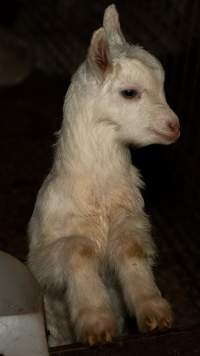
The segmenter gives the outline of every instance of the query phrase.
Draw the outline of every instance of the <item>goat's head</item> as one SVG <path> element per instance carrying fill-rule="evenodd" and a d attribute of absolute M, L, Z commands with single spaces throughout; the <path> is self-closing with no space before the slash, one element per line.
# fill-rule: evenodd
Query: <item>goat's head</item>
<path fill-rule="evenodd" d="M 86 61 L 87 68 L 87 72 L 95 88 L 95 111 L 100 113 L 102 118 L 108 119 L 108 123 L 113 123 L 117 129 L 116 131 L 119 139 L 124 142 L 142 146 L 155 143 L 165 144 L 169 144 L 177 140 L 180 134 L 179 121 L 177 117 L 167 104 L 164 91 L 164 71 L 159 61 L 153 56 L 142 48 L 138 46 L 131 45 L 127 43 L 121 31 L 117 10 L 113 4 L 105 10 L 103 26 L 93 34 Z"/>

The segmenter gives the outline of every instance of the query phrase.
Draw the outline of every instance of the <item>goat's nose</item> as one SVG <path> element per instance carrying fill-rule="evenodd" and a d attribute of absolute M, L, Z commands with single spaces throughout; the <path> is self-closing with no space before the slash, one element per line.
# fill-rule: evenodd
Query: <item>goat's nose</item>
<path fill-rule="evenodd" d="M 180 124 L 177 122 L 168 122 L 168 127 L 173 134 L 175 135 L 179 135 L 180 133 Z"/>

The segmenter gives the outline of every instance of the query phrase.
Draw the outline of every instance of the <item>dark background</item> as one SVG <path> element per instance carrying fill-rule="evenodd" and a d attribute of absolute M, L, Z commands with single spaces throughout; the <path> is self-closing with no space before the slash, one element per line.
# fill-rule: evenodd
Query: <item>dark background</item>
<path fill-rule="evenodd" d="M 54 132 L 61 126 L 63 98 L 69 84 L 70 77 L 77 67 L 84 59 L 92 32 L 101 26 L 104 8 L 111 3 L 107 1 L 47 0 L 36 1 L 32 0 L 1 0 L 0 5 L 0 157 L 1 161 L 0 182 L 0 248 L 25 262 L 28 248 L 26 230 L 27 224 L 32 212 L 37 192 L 51 165 L 55 140 Z M 133 153 L 133 161 L 141 170 L 147 185 L 145 196 L 147 209 L 152 219 L 154 236 L 160 252 L 160 257 L 156 271 L 158 282 L 163 292 L 173 305 L 176 317 L 175 328 L 186 329 L 200 323 L 200 280 L 199 275 L 200 259 L 200 216 L 199 212 L 200 196 L 199 184 L 200 178 L 200 124 L 199 119 L 200 41 L 200 2 L 196 0 L 138 0 L 126 1 L 115 1 L 119 12 L 122 28 L 127 39 L 134 43 L 139 43 L 158 57 L 162 62 L 166 71 L 166 89 L 168 102 L 178 115 L 181 123 L 181 139 L 173 146 L 150 146 Z"/>

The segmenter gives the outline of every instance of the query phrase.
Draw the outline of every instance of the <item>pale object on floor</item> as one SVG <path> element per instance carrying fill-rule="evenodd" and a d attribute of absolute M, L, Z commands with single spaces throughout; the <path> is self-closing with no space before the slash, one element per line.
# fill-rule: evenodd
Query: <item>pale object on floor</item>
<path fill-rule="evenodd" d="M 48 352 L 42 310 L 42 296 L 38 285 L 34 278 L 25 266 L 15 258 L 1 251 L 0 252 L 0 278 L 1 282 L 0 297 L 0 353 L 6 356 L 47 356 Z"/>

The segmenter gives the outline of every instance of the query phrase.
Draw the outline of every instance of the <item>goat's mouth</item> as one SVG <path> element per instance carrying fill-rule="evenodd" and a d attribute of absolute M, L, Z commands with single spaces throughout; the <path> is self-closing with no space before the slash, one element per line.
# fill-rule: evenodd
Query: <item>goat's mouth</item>
<path fill-rule="evenodd" d="M 178 140 L 180 136 L 180 131 L 173 133 L 166 132 L 162 131 L 152 130 L 154 134 L 159 137 L 170 143 L 172 143 Z"/>

